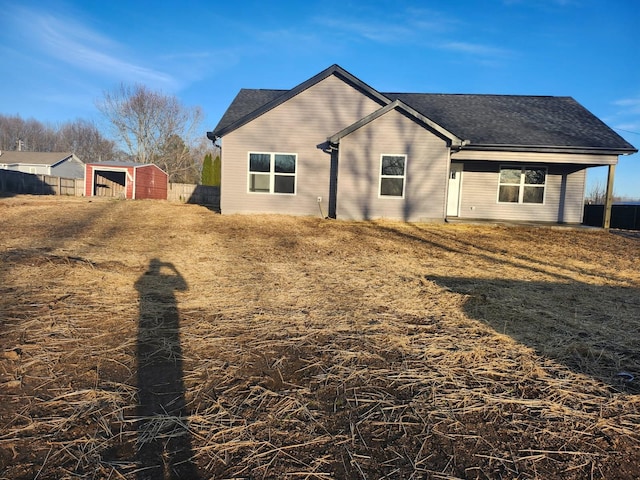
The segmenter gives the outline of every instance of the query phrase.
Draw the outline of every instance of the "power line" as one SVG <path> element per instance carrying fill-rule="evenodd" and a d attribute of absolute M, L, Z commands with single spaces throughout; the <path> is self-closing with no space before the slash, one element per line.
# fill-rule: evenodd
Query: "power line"
<path fill-rule="evenodd" d="M 623 129 L 613 127 L 615 128 L 612 129 L 627 133 L 635 134 L 636 135 L 640 135 L 640 133 L 638 132 L 631 131 Z"/>

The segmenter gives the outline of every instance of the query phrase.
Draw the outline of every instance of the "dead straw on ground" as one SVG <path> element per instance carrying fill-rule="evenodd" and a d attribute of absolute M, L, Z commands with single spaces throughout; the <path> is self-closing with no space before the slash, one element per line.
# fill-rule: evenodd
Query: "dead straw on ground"
<path fill-rule="evenodd" d="M 134 202 L 18 196 L 0 199 L 0 338 L 0 478 L 143 478 L 147 470 L 139 454 L 145 443 L 189 442 L 194 464 L 202 478 L 635 478 L 640 460 L 640 358 L 636 343 L 640 328 L 640 240 L 601 231 L 494 226 L 406 224 L 386 221 L 348 222 L 281 216 L 220 216 L 198 206 L 146 201 Z M 187 415 L 166 414 L 143 417 L 138 412 L 139 343 L 145 335 L 158 337 L 150 357 L 179 362 Z M 154 258 L 174 266 L 188 287 L 175 293 L 180 327 L 141 333 L 141 310 L 156 308 L 142 301 L 136 287 Z"/>

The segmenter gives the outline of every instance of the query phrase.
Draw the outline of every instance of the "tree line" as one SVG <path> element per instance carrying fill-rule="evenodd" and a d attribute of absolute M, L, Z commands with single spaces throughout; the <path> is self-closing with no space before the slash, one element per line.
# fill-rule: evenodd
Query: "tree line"
<path fill-rule="evenodd" d="M 591 185 L 585 195 L 584 203 L 590 205 L 604 205 L 606 202 L 606 185 L 599 181 L 597 181 Z M 614 189 L 612 196 L 612 202 L 616 203 L 635 202 L 640 201 L 640 198 L 636 198 L 629 196 L 622 196 L 617 194 Z"/>
<path fill-rule="evenodd" d="M 40 152 L 73 152 L 84 161 L 100 161 L 118 158 L 115 142 L 104 137 L 96 125 L 91 122 L 81 119 L 64 123 L 60 125 L 50 125 L 34 119 L 24 119 L 17 115 L 10 116 L 0 114 L 0 150 L 6 151 L 17 150 Z"/>
<path fill-rule="evenodd" d="M 84 162 L 119 161 L 133 161 L 141 163 L 154 163 L 168 173 L 170 182 L 199 183 L 205 178 L 203 174 L 203 163 L 208 153 L 217 157 L 218 153 L 200 130 L 203 115 L 200 107 L 185 107 L 176 97 L 153 91 L 142 85 L 122 85 L 104 93 L 103 98 L 96 101 L 96 107 L 103 116 L 108 127 L 102 130 L 94 122 L 78 119 L 57 125 L 47 124 L 35 119 L 24 119 L 18 115 L 0 115 L 0 150 L 18 150 L 38 152 L 71 152 Z M 212 175 L 207 171 L 207 184 Z"/>

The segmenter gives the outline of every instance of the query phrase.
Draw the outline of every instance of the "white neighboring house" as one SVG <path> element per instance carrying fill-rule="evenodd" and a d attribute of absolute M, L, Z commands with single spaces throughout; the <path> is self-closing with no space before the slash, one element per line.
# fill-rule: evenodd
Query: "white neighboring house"
<path fill-rule="evenodd" d="M 54 176 L 68 178 L 84 178 L 84 164 L 75 154 L 68 152 L 36 152 L 14 151 L 0 151 L 0 169 L 10 170 L 33 174 Z"/>

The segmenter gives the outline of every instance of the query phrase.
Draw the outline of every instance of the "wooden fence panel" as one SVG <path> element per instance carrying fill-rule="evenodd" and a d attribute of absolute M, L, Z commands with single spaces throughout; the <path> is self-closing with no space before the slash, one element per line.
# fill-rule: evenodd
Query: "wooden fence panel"
<path fill-rule="evenodd" d="M 57 195 L 84 196 L 84 179 L 78 179 L 30 174 L 9 170 L 0 169 L 0 192 L 19 194 Z M 220 188 L 216 187 L 191 184 L 171 183 L 169 185 L 167 200 L 171 201 L 204 205 L 219 212 L 220 204 Z"/>
<path fill-rule="evenodd" d="M 60 195 L 60 177 L 49 176 L 47 175 L 41 175 L 43 176 L 38 175 L 38 177 L 41 177 L 42 185 L 45 186 L 42 192 L 37 192 L 40 194 L 46 194 L 45 192 L 49 191 L 53 193 L 50 194 Z"/>
<path fill-rule="evenodd" d="M 220 202 L 220 191 L 219 187 L 177 183 L 169 183 L 169 186 L 167 198 L 170 201 L 177 201 L 187 203 L 197 204 L 209 206 L 216 210 L 219 210 Z"/>
<path fill-rule="evenodd" d="M 62 178 L 61 176 L 59 184 L 59 195 L 76 196 L 76 184 L 83 185 L 83 181 L 78 182 L 78 179 Z"/>
<path fill-rule="evenodd" d="M 7 193 L 26 194 L 53 194 L 54 192 L 50 185 L 44 181 L 44 176 L 8 170 L 0 170 L 0 190 Z"/>
<path fill-rule="evenodd" d="M 27 173 L 2 169 L 0 172 L 0 192 L 7 193 L 45 195 L 65 195 L 78 196 L 82 196 L 84 183 L 83 179 L 66 178 L 44 175 L 29 174 Z"/>

